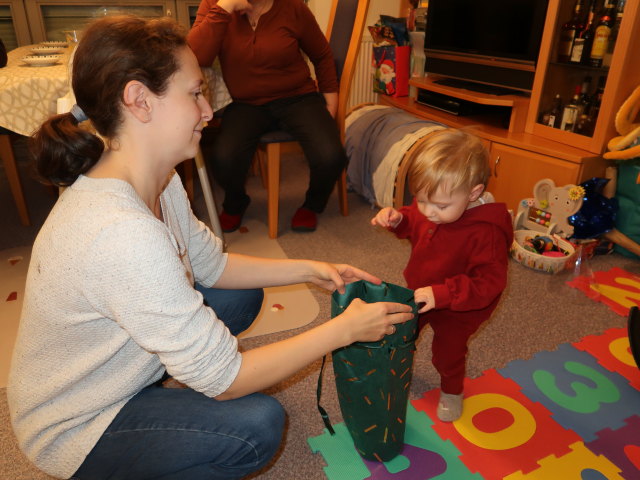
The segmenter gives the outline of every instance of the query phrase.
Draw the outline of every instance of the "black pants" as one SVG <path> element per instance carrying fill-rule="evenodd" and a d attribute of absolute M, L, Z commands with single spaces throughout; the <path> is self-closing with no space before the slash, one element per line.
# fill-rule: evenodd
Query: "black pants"
<path fill-rule="evenodd" d="M 224 210 L 229 214 L 237 215 L 243 212 L 250 200 L 245 190 L 245 181 L 260 137 L 263 133 L 274 130 L 286 130 L 300 143 L 310 168 L 310 181 L 303 206 L 317 213 L 323 212 L 335 184 L 347 162 L 347 157 L 341 142 L 336 122 L 329 113 L 323 96 L 318 93 L 304 95 L 276 100 L 259 106 L 234 102 L 227 106 L 223 113 L 220 132 L 214 143 L 212 165 L 215 179 L 225 191 Z"/>

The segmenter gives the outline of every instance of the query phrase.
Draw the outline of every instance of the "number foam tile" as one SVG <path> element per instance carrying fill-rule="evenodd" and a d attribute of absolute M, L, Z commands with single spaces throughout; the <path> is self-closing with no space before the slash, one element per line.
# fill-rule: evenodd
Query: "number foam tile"
<path fill-rule="evenodd" d="M 412 402 L 416 409 L 423 411 L 435 421 L 433 428 L 442 439 L 451 441 L 462 452 L 460 459 L 470 471 L 479 473 L 486 479 L 501 479 L 507 475 L 520 470 L 528 472 L 538 468 L 537 460 L 549 455 L 562 455 L 570 451 L 568 446 L 580 440 L 575 432 L 563 428 L 551 418 L 551 413 L 543 405 L 533 402 L 520 391 L 520 386 L 512 380 L 503 377 L 495 370 L 487 370 L 481 377 L 465 380 L 465 396 L 463 414 L 459 420 L 451 423 L 440 422 L 437 418 L 436 411 L 440 391 L 436 389 L 424 394 L 423 398 Z"/>
<path fill-rule="evenodd" d="M 631 351 L 629 341 L 627 328 L 613 328 L 608 330 L 601 335 L 593 335 L 586 337 L 580 341 L 572 344 L 577 349 L 589 353 L 605 368 L 610 371 L 615 372 L 625 377 L 636 390 L 640 390 L 640 370 L 636 364 Z"/>
<path fill-rule="evenodd" d="M 525 361 L 515 360 L 499 371 L 502 375 L 511 379 L 521 385 L 523 394 L 535 402 L 539 402 L 552 412 L 554 420 L 565 428 L 573 430 L 587 442 L 594 441 L 597 432 L 607 427 L 618 428 L 624 425 L 624 420 L 637 412 L 640 401 L 640 392 L 629 386 L 628 381 L 618 374 L 604 369 L 593 356 L 585 352 L 580 351 L 568 344 L 562 344 L 556 351 L 539 353 L 529 360 Z"/>

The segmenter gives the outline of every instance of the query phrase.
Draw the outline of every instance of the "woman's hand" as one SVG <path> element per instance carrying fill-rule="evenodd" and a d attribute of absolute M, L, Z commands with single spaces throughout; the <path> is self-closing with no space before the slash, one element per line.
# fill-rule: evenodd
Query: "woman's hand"
<path fill-rule="evenodd" d="M 253 7 L 249 1 L 245 0 L 219 0 L 217 3 L 218 6 L 222 8 L 229 13 L 232 13 L 236 11 L 243 12 L 251 11 Z"/>
<path fill-rule="evenodd" d="M 414 291 L 414 299 L 417 305 L 424 304 L 419 308 L 418 313 L 423 313 L 432 309 L 435 308 L 435 301 L 432 286 L 420 288 Z"/>
<path fill-rule="evenodd" d="M 345 329 L 347 345 L 356 342 L 379 341 L 386 335 L 395 333 L 396 329 L 395 324 L 403 323 L 413 318 L 414 315 L 410 306 L 404 304 L 387 302 L 366 303 L 359 299 L 354 299 L 344 312 L 340 315 L 334 318 L 334 321 L 341 322 L 341 328 Z"/>
<path fill-rule="evenodd" d="M 375 226 L 377 225 L 386 228 L 395 228 L 399 225 L 403 218 L 403 215 L 398 211 L 390 207 L 385 207 L 379 211 L 377 215 L 371 220 L 371 224 Z"/>
<path fill-rule="evenodd" d="M 336 290 L 340 293 L 345 293 L 345 284 L 351 283 L 360 280 L 364 280 L 379 285 L 382 281 L 380 278 L 347 264 L 332 264 L 323 262 L 309 261 L 311 270 L 306 280 L 307 281 L 332 292 Z"/>

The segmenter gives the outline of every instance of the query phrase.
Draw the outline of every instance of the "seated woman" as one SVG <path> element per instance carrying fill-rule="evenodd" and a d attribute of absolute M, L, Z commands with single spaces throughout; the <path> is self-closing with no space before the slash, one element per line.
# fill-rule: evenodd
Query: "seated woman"
<path fill-rule="evenodd" d="M 231 232 L 239 227 L 250 200 L 245 190 L 245 182 L 260 136 L 266 132 L 278 129 L 287 131 L 300 143 L 310 167 L 310 181 L 304 202 L 292 218 L 291 226 L 294 231 L 314 231 L 317 226 L 317 215 L 323 211 L 336 182 L 348 162 L 334 118 L 338 103 L 338 84 L 333 56 L 328 43 L 310 10 L 301 0 L 202 0 L 187 40 L 202 66 L 211 66 L 215 58 L 219 58 L 224 79 L 233 101 L 223 110 L 221 128 L 213 147 L 213 172 L 225 195 L 220 221 L 223 232 Z M 317 80 L 317 86 L 302 53 L 307 55 L 313 64 Z"/>
<path fill-rule="evenodd" d="M 57 185 L 68 185 L 42 227 L 33 248 L 19 330 L 10 371 L 8 398 L 12 425 L 22 450 L 37 467 L 58 478 L 95 479 L 187 479 L 240 478 L 262 467 L 271 459 L 280 444 L 284 421 L 284 410 L 274 398 L 258 393 L 333 350 L 356 341 L 378 340 L 412 316 L 407 306 L 391 303 L 365 304 L 356 300 L 342 315 L 289 339 L 241 353 L 234 334 L 249 326 L 260 307 L 263 287 L 309 281 L 328 290 L 344 290 L 345 282 L 363 279 L 379 282 L 377 278 L 352 266 L 302 260 L 273 260 L 223 253 L 222 244 L 193 214 L 174 166 L 196 154 L 204 122 L 211 119 L 212 110 L 201 94 L 202 72 L 181 28 L 170 19 L 148 20 L 128 16 L 101 18 L 86 29 L 74 59 L 72 84 L 77 102 L 70 113 L 51 117 L 36 133 L 33 146 L 40 175 Z M 188 388 L 162 388 L 165 372 Z M 78 124 L 89 118 L 99 137 Z M 207 307 L 195 284 L 208 295 Z"/>

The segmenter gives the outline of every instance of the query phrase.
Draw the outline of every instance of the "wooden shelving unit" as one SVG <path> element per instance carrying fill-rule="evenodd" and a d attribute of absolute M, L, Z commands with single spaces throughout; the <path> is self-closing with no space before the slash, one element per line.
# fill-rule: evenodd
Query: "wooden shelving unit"
<path fill-rule="evenodd" d="M 595 176 L 602 176 L 609 163 L 602 158 L 608 140 L 617 135 L 614 124 L 615 114 L 640 81 L 640 64 L 637 60 L 637 53 L 640 49 L 640 0 L 628 0 L 610 67 L 596 70 L 608 77 L 593 137 L 588 137 L 547 127 L 537 123 L 541 111 L 548 106 L 544 103 L 556 93 L 549 93 L 560 84 L 570 90 L 576 77 L 595 70 L 589 66 L 557 65 L 555 52 L 559 26 L 570 14 L 574 0 L 550 0 L 543 35 L 531 98 L 520 95 L 491 95 L 434 83 L 438 77 L 411 79 L 412 95 L 404 98 L 395 98 L 379 95 L 379 103 L 400 108 L 417 116 L 457 128 L 470 128 L 484 140 L 489 150 L 493 176 L 488 187 L 499 201 L 504 202 L 515 211 L 521 199 L 531 197 L 534 184 L 542 178 L 551 178 L 558 185 L 581 182 Z M 500 106 L 512 109 L 507 122 L 503 116 L 485 115 L 458 116 L 420 104 L 415 100 L 420 89 L 428 90 L 479 104 Z"/>

